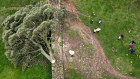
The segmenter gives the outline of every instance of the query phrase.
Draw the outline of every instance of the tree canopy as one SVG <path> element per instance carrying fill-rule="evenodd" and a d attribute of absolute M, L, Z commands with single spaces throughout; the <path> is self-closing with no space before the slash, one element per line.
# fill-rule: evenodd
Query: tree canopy
<path fill-rule="evenodd" d="M 38 56 L 41 54 L 45 56 L 51 63 L 54 63 L 55 61 L 54 57 L 52 55 L 51 38 L 52 35 L 56 33 L 58 26 L 59 18 L 64 16 L 61 14 L 63 13 L 58 14 L 57 12 L 56 14 L 56 9 L 52 7 L 52 6 L 48 4 L 39 3 L 35 5 L 29 5 L 26 7 L 18 11 L 14 14 L 7 17 L 2 24 L 3 28 L 3 40 L 5 44 L 5 48 L 6 50 L 5 54 L 9 60 L 13 63 L 15 67 L 19 67 L 17 66 L 22 65 L 23 70 L 27 67 L 34 64 L 35 63 L 37 63 L 39 58 Z M 61 10 L 60 12 L 62 12 Z"/>

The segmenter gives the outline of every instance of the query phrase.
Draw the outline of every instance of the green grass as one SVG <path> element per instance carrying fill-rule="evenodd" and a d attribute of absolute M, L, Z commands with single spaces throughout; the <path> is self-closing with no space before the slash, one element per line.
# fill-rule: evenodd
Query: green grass
<path fill-rule="evenodd" d="M 0 15 L 10 15 L 16 12 L 18 10 L 8 10 L 0 12 Z"/>
<path fill-rule="evenodd" d="M 32 67 L 26 68 L 28 69 L 24 72 L 22 72 L 21 67 L 17 68 L 14 68 L 14 65 L 12 64 L 11 63 L 6 57 L 4 54 L 5 50 L 4 47 L 4 43 L 2 41 L 2 31 L 1 24 L 3 20 L 6 17 L 4 16 L 10 15 L 16 12 L 16 10 L 5 10 L 7 11 L 0 12 L 0 79 L 51 79 L 51 65 L 49 65 L 43 66 L 42 63 L 39 64 Z M 22 3 L 20 2 L 21 0 L 4 0 L 0 0 L 1 6 L 0 4 L 0 8 L 5 7 L 21 6 L 26 6 L 24 5 L 28 4 L 39 1 L 41 0 L 22 0 L 23 1 Z"/>
<path fill-rule="evenodd" d="M 76 73 L 76 71 L 72 69 L 69 69 L 70 75 L 69 77 L 65 78 L 66 79 L 85 79 L 84 76 L 78 73 Z"/>
<path fill-rule="evenodd" d="M 93 29 L 97 27 L 98 27 L 97 21 L 100 19 L 103 21 L 100 27 L 101 27 L 101 32 L 97 34 L 97 35 L 103 46 L 106 54 L 109 59 L 114 67 L 123 74 L 128 75 L 135 77 L 140 78 L 140 62 L 139 64 L 140 58 L 140 37 L 138 37 L 136 36 L 140 34 L 139 28 L 140 29 L 139 25 L 140 25 L 139 21 L 140 19 L 140 11 L 139 7 L 140 3 L 134 1 L 137 1 L 135 0 L 76 0 L 75 3 L 77 5 L 77 9 L 81 11 L 83 13 L 87 15 L 90 15 L 94 21 L 94 25 L 90 27 Z M 134 48 L 136 49 L 136 52 L 134 54 L 130 55 L 129 44 L 132 41 L 130 40 L 135 40 L 136 42 L 136 44 Z M 89 23 L 89 22 L 88 18 L 81 16 L 81 18 L 87 26 Z M 118 41 L 117 39 L 120 34 L 124 34 L 124 39 Z M 129 31 L 129 30 L 131 30 L 130 34 Z"/>
<path fill-rule="evenodd" d="M 30 4 L 34 4 L 40 1 L 45 1 L 43 0 L 0 0 L 0 5 L 1 3 L 0 8 L 5 7 L 19 7 L 24 6 Z"/>

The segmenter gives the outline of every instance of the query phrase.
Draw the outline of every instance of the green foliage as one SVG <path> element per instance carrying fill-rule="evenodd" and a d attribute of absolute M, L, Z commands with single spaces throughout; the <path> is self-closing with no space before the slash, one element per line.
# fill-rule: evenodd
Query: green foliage
<path fill-rule="evenodd" d="M 78 9 L 79 10 L 83 13 L 87 15 L 90 15 L 94 22 L 93 26 L 90 28 L 96 28 L 98 24 L 97 22 L 100 18 L 104 22 L 102 22 L 101 26 L 99 26 L 102 30 L 97 35 L 99 39 L 103 45 L 105 52 L 107 56 L 111 61 L 111 62 L 117 70 L 126 75 L 134 76 L 135 77 L 140 78 L 140 74 L 139 76 L 140 70 L 140 62 L 139 64 L 140 58 L 140 51 L 139 47 L 140 43 L 140 39 L 136 36 L 140 34 L 140 33 L 138 29 L 140 29 L 139 24 L 139 16 L 140 18 L 139 11 L 140 11 L 138 7 L 139 4 L 138 3 L 139 0 L 87 0 L 76 0 L 76 4 Z M 136 49 L 136 51 L 135 53 L 131 55 L 130 52 L 129 47 L 129 43 L 133 40 L 137 42 L 135 45 L 134 49 Z M 89 23 L 89 22 L 88 18 L 81 16 L 81 17 L 84 21 L 84 22 L 87 26 Z M 120 34 L 124 34 L 124 39 L 118 41 L 117 39 Z M 115 60 L 119 59 L 118 60 L 118 61 Z"/>
<path fill-rule="evenodd" d="M 4 43 L 2 41 L 2 30 L 1 26 L 2 28 L 1 24 L 4 18 L 5 20 L 6 16 L 13 14 L 18 10 L 6 10 L 4 11 L 0 11 L 0 79 L 51 79 L 51 66 L 50 64 L 48 65 L 45 64 L 45 66 L 40 63 L 39 64 L 29 68 L 24 72 L 21 71 L 21 67 L 20 67 L 16 69 L 15 70 L 12 63 L 11 65 L 11 63 L 6 57 L 4 54 L 5 50 L 4 47 Z M 0 0 L 0 8 L 3 7 L 8 7 L 17 6 L 17 5 L 21 6 L 23 5 L 23 1 L 22 3 L 18 3 L 21 1 L 19 0 L 14 0 L 12 3 L 11 0 Z M 35 1 L 38 2 L 36 1 L 40 1 L 38 0 L 22 0 L 26 2 L 25 3 L 29 4 L 29 2 L 32 3 Z M 47 60 L 44 57 L 45 61 Z M 15 1 L 20 1 L 18 2 Z M 30 2 L 31 1 L 33 2 Z"/>
<path fill-rule="evenodd" d="M 5 51 L 5 53 L 8 59 L 13 63 L 15 67 L 22 65 L 22 69 L 24 70 L 25 68 L 36 64 L 39 63 L 39 58 L 41 57 L 37 57 L 40 55 L 41 49 L 40 51 L 40 46 L 42 47 L 45 52 L 49 53 L 49 49 L 48 45 L 49 45 L 47 41 L 48 41 L 52 40 L 48 38 L 50 38 L 52 33 L 57 33 L 56 26 L 58 22 L 58 20 L 55 16 L 56 12 L 54 8 L 51 7 L 51 5 L 40 3 L 39 3 L 35 5 L 30 5 L 18 11 L 13 15 L 8 16 L 3 22 L 2 24 L 3 28 L 3 35 L 2 37 L 5 44 L 6 53 Z"/>
<path fill-rule="evenodd" d="M 60 24 L 63 25 L 62 28 L 64 25 L 64 20 L 67 15 L 68 15 L 68 11 L 64 8 L 60 8 L 62 9 L 57 11 L 59 12 L 56 13 L 58 13 L 56 17 L 58 17 L 58 20 L 60 20 Z"/>
<path fill-rule="evenodd" d="M 0 26 L 0 62 L 1 60 L 0 65 L 0 78 L 3 79 L 51 79 L 51 65 L 48 65 L 42 66 L 42 63 L 39 63 L 39 64 L 29 68 L 24 72 L 21 71 L 21 67 L 20 67 L 16 69 L 15 70 L 12 64 L 11 64 L 9 60 L 8 60 L 4 54 L 5 50 L 4 47 L 4 43 L 2 41 L 2 37 L 1 39 L 2 35 L 2 30 L 1 25 Z M 1 24 L 2 20 L 3 22 L 4 16 L 3 18 L 0 14 L 0 24 Z"/>

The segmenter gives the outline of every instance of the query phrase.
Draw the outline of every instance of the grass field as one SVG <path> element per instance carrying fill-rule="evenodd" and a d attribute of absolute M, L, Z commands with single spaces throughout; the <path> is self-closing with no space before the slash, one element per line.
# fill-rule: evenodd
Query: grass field
<path fill-rule="evenodd" d="M 0 8 L 5 7 L 22 7 L 29 4 L 34 4 L 40 1 L 45 1 L 43 0 L 0 0 L 0 5 L 1 3 Z"/>
<path fill-rule="evenodd" d="M 51 67 L 50 65 L 42 66 L 42 63 L 39 64 L 29 68 L 26 68 L 28 69 L 24 72 L 23 73 L 21 69 L 23 68 L 20 67 L 16 69 L 14 67 L 12 63 L 11 65 L 11 63 L 6 57 L 4 54 L 5 51 L 4 47 L 4 43 L 2 41 L 2 37 L 1 39 L 2 33 L 2 29 L 0 25 L 0 78 L 1 79 L 51 79 Z M 27 5 L 28 4 L 35 3 L 41 0 L 22 0 L 23 1 L 22 3 L 20 2 L 21 0 L 4 0 L 0 0 L 0 4 L 1 2 L 0 8 L 5 7 L 11 7 L 15 6 L 15 7 L 19 6 L 18 7 Z M 16 10 L 5 10 L 7 11 L 0 12 L 0 23 L 1 25 L 1 23 L 5 17 L 4 16 L 10 15 L 16 12 Z"/>
<path fill-rule="evenodd" d="M 87 15 L 90 15 L 94 21 L 93 27 L 92 25 L 91 28 L 93 29 L 99 26 L 98 25 L 97 21 L 100 19 L 102 19 L 102 23 L 99 27 L 101 27 L 101 32 L 97 34 L 97 35 L 103 46 L 106 54 L 109 59 L 114 67 L 123 74 L 125 75 L 129 75 L 135 77 L 140 78 L 140 62 L 139 64 L 140 58 L 140 30 L 139 32 L 140 26 L 140 21 L 139 23 L 140 17 L 140 10 L 139 6 L 140 4 L 140 0 L 76 0 L 75 3 L 77 7 L 78 10 Z M 134 48 L 137 51 L 133 54 L 130 54 L 129 45 L 129 44 L 132 40 L 136 41 L 136 44 Z M 82 19 L 87 26 L 89 23 L 88 18 L 81 16 Z M 120 34 L 122 34 L 124 35 L 124 39 L 118 41 L 117 39 Z"/>

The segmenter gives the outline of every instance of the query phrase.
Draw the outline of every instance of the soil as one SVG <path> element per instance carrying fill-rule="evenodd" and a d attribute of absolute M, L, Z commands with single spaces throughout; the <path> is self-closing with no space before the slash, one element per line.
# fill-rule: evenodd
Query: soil
<path fill-rule="evenodd" d="M 107 75 L 112 77 L 116 77 L 120 79 L 137 79 L 129 76 L 126 76 L 115 70 L 106 56 L 101 43 L 96 36 L 96 34 L 93 34 L 88 26 L 85 26 L 85 25 L 79 17 L 78 14 L 77 14 L 73 12 L 78 12 L 76 13 L 80 12 L 75 8 L 73 0 L 65 2 L 63 2 L 63 4 L 66 8 L 67 10 L 72 11 L 71 14 L 73 15 L 69 15 L 65 20 L 66 21 L 64 22 L 69 24 L 68 28 L 72 29 L 70 30 L 74 30 L 78 31 L 78 32 L 82 38 L 71 39 L 68 35 L 64 29 L 63 36 L 64 45 L 63 48 L 63 53 L 65 53 L 67 61 L 68 67 L 68 68 L 76 70 L 79 73 L 83 74 L 85 77 L 85 79 L 94 79 L 92 78 L 98 79 L 102 79 L 102 75 Z M 71 57 L 68 51 L 71 50 L 75 51 L 75 53 L 74 57 Z M 85 44 L 87 49 L 84 50 L 85 46 Z M 75 16 L 76 18 L 72 19 L 74 18 L 71 16 Z"/>

